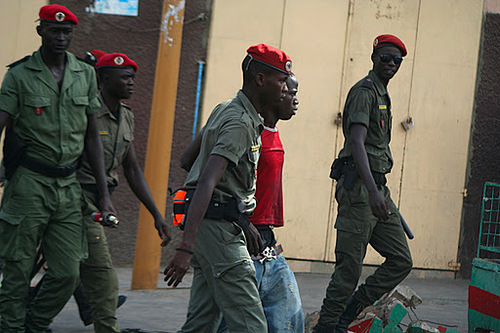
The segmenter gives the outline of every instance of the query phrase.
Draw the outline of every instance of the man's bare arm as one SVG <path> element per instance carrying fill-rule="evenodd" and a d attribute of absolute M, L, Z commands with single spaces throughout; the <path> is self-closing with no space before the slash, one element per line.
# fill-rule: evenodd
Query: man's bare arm
<path fill-rule="evenodd" d="M 355 165 L 360 176 L 364 182 L 369 194 L 369 203 L 373 214 L 384 221 L 388 220 L 390 212 L 388 208 L 388 204 L 378 189 L 370 169 L 368 157 L 364 143 L 367 135 L 367 129 L 364 125 L 358 124 L 353 124 L 351 127 L 350 138 L 352 153 Z"/>

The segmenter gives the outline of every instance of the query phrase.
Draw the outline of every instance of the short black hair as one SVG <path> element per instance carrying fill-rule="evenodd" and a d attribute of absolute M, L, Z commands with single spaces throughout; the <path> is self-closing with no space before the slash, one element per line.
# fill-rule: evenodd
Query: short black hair
<path fill-rule="evenodd" d="M 255 74 L 259 72 L 263 73 L 267 75 L 273 74 L 276 70 L 260 62 L 256 61 L 253 60 L 253 57 L 247 54 L 245 58 L 244 58 L 242 62 L 242 67 L 244 83 L 250 77 L 255 75 Z"/>

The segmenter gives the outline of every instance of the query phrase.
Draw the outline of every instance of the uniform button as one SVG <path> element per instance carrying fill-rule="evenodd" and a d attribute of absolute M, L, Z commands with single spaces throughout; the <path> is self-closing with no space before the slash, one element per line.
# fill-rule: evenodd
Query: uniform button
<path fill-rule="evenodd" d="M 101 238 L 98 236 L 95 238 L 98 240 Z"/>

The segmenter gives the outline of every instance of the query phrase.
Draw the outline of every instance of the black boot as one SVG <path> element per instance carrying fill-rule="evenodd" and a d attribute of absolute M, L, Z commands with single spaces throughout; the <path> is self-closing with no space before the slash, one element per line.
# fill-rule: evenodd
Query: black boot
<path fill-rule="evenodd" d="M 345 310 L 339 319 L 338 323 L 336 327 L 336 333 L 347 333 L 349 325 L 354 321 L 364 308 L 362 304 L 353 297 L 351 296 L 347 302 Z"/>

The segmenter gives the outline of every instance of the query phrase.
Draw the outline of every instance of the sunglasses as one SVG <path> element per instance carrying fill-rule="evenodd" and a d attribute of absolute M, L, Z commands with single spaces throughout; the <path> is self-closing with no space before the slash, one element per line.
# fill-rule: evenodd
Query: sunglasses
<path fill-rule="evenodd" d="M 380 54 L 379 56 L 381 61 L 384 63 L 388 63 L 392 60 L 396 65 L 400 65 L 402 63 L 403 59 L 401 56 L 395 56 L 388 54 Z"/>

